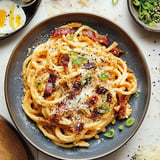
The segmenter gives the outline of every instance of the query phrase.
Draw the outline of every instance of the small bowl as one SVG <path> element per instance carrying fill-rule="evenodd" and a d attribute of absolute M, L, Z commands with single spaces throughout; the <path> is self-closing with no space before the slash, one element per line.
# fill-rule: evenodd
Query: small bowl
<path fill-rule="evenodd" d="M 25 7 L 29 7 L 30 6 L 36 2 L 36 0 L 31 0 L 27 2 L 26 0 L 26 2 L 21 0 L 11 0 L 13 1 L 17 4 L 23 8 Z"/>
<path fill-rule="evenodd" d="M 154 27 L 150 27 L 148 24 L 142 23 L 144 22 L 140 20 L 139 17 L 138 8 L 134 6 L 132 1 L 134 0 L 129 0 L 127 1 L 128 5 L 128 8 L 130 13 L 135 21 L 142 27 L 148 31 L 155 32 L 160 32 L 160 23 L 156 23 L 156 27 L 152 28 Z"/>
<path fill-rule="evenodd" d="M 21 5 L 22 9 L 23 9 L 26 16 L 26 20 L 24 25 L 21 27 L 10 33 L 6 34 L 5 34 L 2 36 L 0 36 L 0 41 L 5 39 L 15 34 L 21 30 L 30 23 L 30 22 L 36 13 L 38 9 L 41 2 L 41 0 L 33 0 L 29 3 L 24 4 L 24 1 Z M 18 2 L 19 1 L 13 0 L 14 2 Z"/>

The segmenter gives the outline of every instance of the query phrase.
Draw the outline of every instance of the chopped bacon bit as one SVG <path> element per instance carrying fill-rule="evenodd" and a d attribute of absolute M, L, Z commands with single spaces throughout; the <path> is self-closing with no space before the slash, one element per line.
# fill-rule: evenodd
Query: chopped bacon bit
<path fill-rule="evenodd" d="M 97 86 L 96 91 L 97 94 L 105 94 L 108 90 L 106 88 Z"/>
<path fill-rule="evenodd" d="M 106 102 L 111 102 L 112 100 L 112 95 L 113 94 L 109 93 L 107 94 L 107 98 Z"/>
<path fill-rule="evenodd" d="M 56 79 L 57 79 L 57 75 L 53 74 L 55 73 L 51 71 L 51 73 L 50 73 L 48 81 L 45 87 L 44 93 L 43 97 L 46 98 L 50 96 L 51 96 L 52 92 L 54 91 Z"/>
<path fill-rule="evenodd" d="M 73 99 L 76 95 L 76 93 L 72 91 L 70 92 L 69 93 L 68 99 Z"/>
<path fill-rule="evenodd" d="M 119 119 L 124 119 L 125 118 L 126 108 L 127 108 L 125 104 L 126 96 L 124 95 L 122 95 L 120 102 L 120 108 L 118 114 Z"/>
<path fill-rule="evenodd" d="M 93 106 L 98 100 L 98 97 L 96 96 L 91 96 L 93 97 L 89 97 L 86 102 L 86 103 L 88 106 L 89 107 Z"/>
<path fill-rule="evenodd" d="M 80 81 L 76 81 L 73 86 L 73 91 L 77 91 L 81 89 L 82 87 L 82 86 Z"/>
<path fill-rule="evenodd" d="M 58 108 L 56 108 L 56 114 L 51 115 L 49 118 L 50 121 L 56 123 L 58 123 L 60 121 L 63 114 L 65 110 L 66 104 L 66 103 L 62 101 L 63 102 L 61 102 L 58 104 Z"/>
<path fill-rule="evenodd" d="M 84 124 L 84 123 L 78 122 L 75 126 L 75 131 L 77 134 L 81 134 L 79 133 L 83 130 Z"/>
<path fill-rule="evenodd" d="M 120 55 L 118 54 L 124 53 L 124 51 L 115 47 L 116 48 L 113 48 L 110 52 L 114 55 L 118 57 Z"/>
<path fill-rule="evenodd" d="M 60 53 L 59 58 L 58 60 L 61 65 L 63 65 L 64 69 L 65 70 L 66 70 L 68 66 L 69 60 L 68 54 L 61 54 Z"/>
<path fill-rule="evenodd" d="M 94 68 L 92 69 L 96 69 L 96 67 L 95 63 L 88 63 L 86 64 L 85 64 L 83 68 L 88 70 Z"/>
<path fill-rule="evenodd" d="M 65 89 L 69 89 L 67 82 L 66 81 L 62 83 L 63 88 Z"/>
<path fill-rule="evenodd" d="M 107 36 L 103 35 L 95 34 L 97 33 L 91 30 L 85 29 L 87 30 L 83 30 L 82 33 L 85 37 L 86 36 L 94 41 L 98 41 L 99 43 L 103 43 L 104 44 L 109 45 L 109 38 Z"/>
<path fill-rule="evenodd" d="M 103 87 L 99 87 L 99 85 L 96 90 L 96 93 L 99 94 L 104 94 L 109 91 L 105 88 Z M 112 95 L 113 94 L 109 93 L 108 92 L 106 102 L 111 102 L 112 100 Z"/>
<path fill-rule="evenodd" d="M 72 91 L 68 94 L 70 94 L 68 98 L 71 99 L 73 99 L 75 96 L 79 94 L 83 86 L 81 85 L 81 81 L 77 81 L 79 80 L 75 81 L 74 85 L 73 83 Z"/>
<path fill-rule="evenodd" d="M 43 97 L 46 98 L 50 96 L 51 96 L 52 93 L 54 88 L 53 89 L 53 84 L 51 83 L 47 83 L 45 87 L 45 89 Z"/>
<path fill-rule="evenodd" d="M 97 112 L 97 108 L 95 108 L 91 113 L 91 118 L 93 119 L 95 119 L 101 114 Z"/>
<path fill-rule="evenodd" d="M 60 116 L 58 114 L 54 114 L 50 116 L 49 119 L 50 122 L 58 123 L 60 119 Z"/>
<path fill-rule="evenodd" d="M 61 37 L 62 35 L 66 35 L 70 34 L 70 35 L 75 32 L 74 29 L 70 28 L 58 28 L 54 30 L 51 35 L 52 38 L 57 37 Z"/>

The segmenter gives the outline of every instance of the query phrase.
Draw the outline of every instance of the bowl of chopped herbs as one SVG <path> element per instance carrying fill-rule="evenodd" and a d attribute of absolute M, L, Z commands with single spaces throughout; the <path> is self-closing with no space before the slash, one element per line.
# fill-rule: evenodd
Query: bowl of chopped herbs
<path fill-rule="evenodd" d="M 144 28 L 149 31 L 158 32 L 160 32 L 160 0 L 128 0 L 128 7 L 131 14 L 135 21 L 139 24 Z"/>

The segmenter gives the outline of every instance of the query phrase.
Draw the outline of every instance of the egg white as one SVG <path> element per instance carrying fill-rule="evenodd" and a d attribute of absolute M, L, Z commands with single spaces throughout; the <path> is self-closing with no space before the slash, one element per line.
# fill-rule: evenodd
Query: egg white
<path fill-rule="evenodd" d="M 7 14 L 6 15 L 5 25 L 4 27 L 0 27 L 0 36 L 3 36 L 4 34 L 8 34 L 15 31 L 16 30 L 20 28 L 24 25 L 26 20 L 26 16 L 22 8 L 13 2 L 9 0 L 0 0 L 0 10 L 5 10 Z M 15 5 L 14 14 L 13 13 L 14 20 L 12 26 L 9 20 L 10 15 L 11 17 L 10 11 L 12 6 L 13 8 L 13 5 Z M 17 22 L 16 24 L 15 19 L 16 15 L 19 15 L 20 17 L 20 26 L 17 26 Z"/>

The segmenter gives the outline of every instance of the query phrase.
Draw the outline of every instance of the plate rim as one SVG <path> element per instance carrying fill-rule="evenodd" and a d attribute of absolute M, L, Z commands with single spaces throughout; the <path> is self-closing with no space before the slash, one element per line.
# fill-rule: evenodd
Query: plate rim
<path fill-rule="evenodd" d="M 151 92 L 151 78 L 149 69 L 148 64 L 143 53 L 139 47 L 129 34 L 120 26 L 109 19 L 105 17 L 91 13 L 81 12 L 67 12 L 69 13 L 58 14 L 54 16 L 48 18 L 42 21 L 37 24 L 27 32 L 15 47 L 11 54 L 6 68 L 5 75 L 4 86 L 5 98 L 8 110 L 11 118 L 15 125 L 17 129 L 20 133 L 30 144 L 41 152 L 53 158 L 57 158 L 64 159 L 66 158 L 62 156 L 58 156 L 47 151 L 42 149 L 43 148 L 32 142 L 32 140 L 28 136 L 24 134 L 23 130 L 20 127 L 16 121 L 16 118 L 14 117 L 13 110 L 10 103 L 8 96 L 8 86 L 7 82 L 9 69 L 12 62 L 12 60 L 16 54 L 16 51 L 20 45 L 22 43 L 26 40 L 37 27 L 42 25 L 47 22 L 57 17 L 62 16 L 70 15 L 71 16 L 77 14 L 83 15 L 83 16 L 87 15 L 99 18 L 104 20 L 114 25 L 121 30 L 126 37 L 127 34 L 127 36 L 137 48 L 142 59 L 145 67 L 146 67 L 146 70 L 145 71 L 148 78 L 147 79 L 147 99 L 146 99 L 144 108 L 145 108 L 137 125 L 135 128 L 127 138 L 124 139 L 122 143 L 113 149 L 112 149 L 108 152 L 103 153 L 93 157 L 86 159 L 94 159 L 99 158 L 110 155 L 112 153 L 116 151 L 126 144 L 135 134 L 140 127 L 145 117 L 149 107 Z M 73 158 L 69 160 L 77 160 Z"/>

